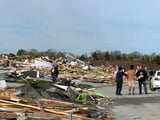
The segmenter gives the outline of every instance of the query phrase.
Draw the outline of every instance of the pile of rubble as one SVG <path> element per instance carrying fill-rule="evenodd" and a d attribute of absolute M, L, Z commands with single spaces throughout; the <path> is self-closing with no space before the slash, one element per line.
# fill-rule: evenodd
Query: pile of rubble
<path fill-rule="evenodd" d="M 49 82 L 44 82 L 46 83 L 27 84 L 13 89 L 7 89 L 0 92 L 0 108 L 3 108 L 0 113 L 1 114 L 5 114 L 5 116 L 0 114 L 1 118 L 1 119 L 14 117 L 18 118 L 18 115 L 25 117 L 47 117 L 45 116 L 53 117 L 57 116 L 64 118 L 72 117 L 77 120 L 93 118 L 108 118 L 109 112 L 107 106 L 111 103 L 109 99 L 100 93 L 95 92 L 87 90 L 77 89 L 71 86 L 66 86 L 62 85 L 52 84 Z M 71 116 L 69 115 L 72 114 Z"/>
<path fill-rule="evenodd" d="M 60 72 L 59 75 L 58 80 L 56 84 L 51 84 L 51 75 L 50 71 L 52 67 L 53 61 L 52 63 L 45 58 L 41 58 L 31 59 L 30 60 L 26 59 L 20 61 L 16 60 L 8 60 L 9 64 L 7 68 L 12 69 L 6 74 L 5 81 L 10 82 L 23 83 L 23 85 L 19 87 L 13 88 L 7 88 L 0 90 L 0 108 L 2 108 L 0 113 L 1 119 L 13 118 L 22 117 L 30 117 L 34 118 L 38 117 L 42 118 L 49 117 L 52 119 L 55 117 L 67 119 L 69 118 L 80 119 L 88 119 L 93 118 L 97 119 L 104 118 L 109 118 L 108 106 L 111 102 L 109 98 L 93 90 L 91 86 L 80 84 L 84 81 L 98 83 L 115 84 L 115 72 L 117 69 L 111 66 L 93 66 L 77 59 L 75 60 L 79 63 L 71 63 L 72 59 L 76 59 L 72 56 L 67 55 L 70 57 L 71 61 L 69 62 L 64 61 L 62 58 L 58 58 L 58 60 L 54 60 L 58 63 Z"/>

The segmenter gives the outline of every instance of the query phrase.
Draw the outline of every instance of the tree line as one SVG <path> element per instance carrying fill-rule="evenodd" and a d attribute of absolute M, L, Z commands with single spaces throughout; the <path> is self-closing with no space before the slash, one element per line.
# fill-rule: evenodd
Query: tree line
<path fill-rule="evenodd" d="M 72 53 L 63 52 L 54 50 L 55 49 L 49 49 L 45 51 L 39 51 L 35 49 L 32 49 L 28 51 L 23 49 L 19 49 L 16 54 L 17 56 L 28 55 L 34 57 L 47 56 L 51 58 L 53 57 L 57 58 L 58 57 L 65 57 L 66 54 L 70 54 L 81 60 L 85 61 L 92 60 L 100 60 L 111 61 L 115 60 L 120 61 L 141 61 L 148 62 L 156 64 L 160 64 L 160 54 L 153 53 L 149 55 L 140 53 L 136 51 L 131 53 L 122 53 L 122 52 L 117 50 L 113 51 L 102 51 L 98 50 L 94 51 L 88 55 L 86 54 L 76 55 Z"/>

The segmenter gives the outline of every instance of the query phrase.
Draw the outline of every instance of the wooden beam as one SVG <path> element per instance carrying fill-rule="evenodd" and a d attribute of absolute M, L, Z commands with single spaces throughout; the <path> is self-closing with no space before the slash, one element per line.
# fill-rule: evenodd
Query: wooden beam
<path fill-rule="evenodd" d="M 47 102 L 53 102 L 58 104 L 67 105 L 73 105 L 73 103 L 61 101 L 53 100 L 46 99 L 42 98 L 41 100 Z"/>
<path fill-rule="evenodd" d="M 19 103 L 12 102 L 4 100 L 0 100 L 0 102 L 2 102 L 11 104 L 25 107 L 32 108 L 38 110 L 40 110 L 40 108 L 36 106 L 28 105 L 23 104 Z M 44 109 L 44 111 L 53 113 L 62 115 L 69 116 L 69 113 L 57 111 L 49 109 Z M 74 117 L 79 118 L 88 119 L 88 118 L 78 115 L 71 115 Z"/>

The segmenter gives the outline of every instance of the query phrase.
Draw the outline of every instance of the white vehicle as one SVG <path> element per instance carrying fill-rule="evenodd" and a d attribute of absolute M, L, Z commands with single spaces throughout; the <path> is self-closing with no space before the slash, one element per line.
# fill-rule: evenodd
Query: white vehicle
<path fill-rule="evenodd" d="M 159 88 L 160 88 L 160 70 L 157 70 L 153 76 L 151 78 L 150 84 L 150 88 L 151 90 L 155 90 Z"/>

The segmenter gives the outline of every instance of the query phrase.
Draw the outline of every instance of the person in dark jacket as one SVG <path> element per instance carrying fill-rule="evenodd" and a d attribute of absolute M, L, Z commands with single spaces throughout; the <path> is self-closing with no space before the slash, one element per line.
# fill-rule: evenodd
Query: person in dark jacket
<path fill-rule="evenodd" d="M 141 68 L 137 71 L 136 76 L 137 80 L 138 78 L 139 90 L 139 94 L 142 94 L 142 83 L 144 87 L 144 91 L 146 95 L 148 93 L 147 90 L 147 86 L 146 81 L 148 78 L 147 72 L 146 71 L 142 65 Z"/>
<path fill-rule="evenodd" d="M 55 83 L 56 83 L 58 76 L 59 72 L 58 65 L 56 64 L 54 64 L 51 70 L 52 82 Z"/>
<path fill-rule="evenodd" d="M 124 74 L 122 70 L 122 67 L 120 67 L 119 66 L 118 71 L 116 74 L 116 95 L 123 95 L 121 93 L 123 82 L 123 76 Z"/>

